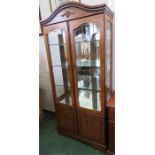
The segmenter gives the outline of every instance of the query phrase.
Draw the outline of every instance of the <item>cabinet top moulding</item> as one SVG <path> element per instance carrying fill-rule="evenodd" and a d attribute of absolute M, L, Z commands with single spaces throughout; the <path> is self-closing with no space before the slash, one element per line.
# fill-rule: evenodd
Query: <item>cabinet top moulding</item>
<path fill-rule="evenodd" d="M 52 14 L 47 19 L 40 22 L 41 26 L 43 27 L 49 25 L 58 23 L 70 20 L 78 19 L 79 18 L 93 15 L 103 13 L 105 13 L 112 17 L 114 16 L 114 14 L 109 8 L 106 4 L 98 5 L 87 5 L 75 2 L 68 2 L 64 3 L 54 10 Z"/>

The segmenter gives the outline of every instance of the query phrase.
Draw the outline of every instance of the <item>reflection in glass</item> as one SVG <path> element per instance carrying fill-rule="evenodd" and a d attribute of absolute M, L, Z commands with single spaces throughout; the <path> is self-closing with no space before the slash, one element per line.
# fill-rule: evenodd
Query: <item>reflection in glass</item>
<path fill-rule="evenodd" d="M 78 78 L 78 87 L 79 89 L 88 90 L 100 91 L 100 77 L 98 76 L 84 75 L 79 75 Z M 97 84 L 96 85 L 94 88 L 93 83 Z"/>
<path fill-rule="evenodd" d="M 79 101 L 80 107 L 84 107 L 85 108 L 94 110 L 101 111 L 100 94 L 100 32 L 98 24 L 88 23 L 84 24 L 77 28 L 74 32 L 75 40 L 76 57 L 77 77 L 78 81 Z"/>
<path fill-rule="evenodd" d="M 106 79 L 106 85 L 107 99 L 108 100 L 110 96 L 111 90 L 111 40 L 112 34 L 111 36 L 112 24 L 108 22 L 107 21 L 106 36 L 106 73 L 107 71 L 106 76 L 107 76 Z"/>
<path fill-rule="evenodd" d="M 71 104 L 72 102 L 70 94 L 70 86 L 68 72 L 68 61 L 66 43 L 66 39 L 64 30 L 62 30 L 56 29 L 58 30 L 52 31 L 49 33 L 48 34 L 48 38 L 49 46 L 51 57 L 53 73 L 55 86 L 56 92 L 56 100 L 61 103 L 66 104 Z"/>
<path fill-rule="evenodd" d="M 79 98 L 80 106 L 88 109 L 96 110 L 100 111 L 101 109 L 100 96 L 100 92 L 85 90 L 80 90 L 79 88 Z"/>

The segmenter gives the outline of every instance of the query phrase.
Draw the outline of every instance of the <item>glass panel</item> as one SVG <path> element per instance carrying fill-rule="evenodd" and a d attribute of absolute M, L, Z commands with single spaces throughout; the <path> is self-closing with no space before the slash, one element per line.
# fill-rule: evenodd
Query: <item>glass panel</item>
<path fill-rule="evenodd" d="M 79 88 L 79 98 L 80 106 L 88 109 L 98 110 L 99 111 L 101 110 L 100 97 L 100 92 L 85 90 L 80 90 Z"/>
<path fill-rule="evenodd" d="M 49 47 L 51 55 L 52 64 L 54 79 L 55 86 L 56 92 L 56 100 L 60 103 L 67 104 L 71 104 L 72 102 L 70 92 L 70 85 L 69 78 L 68 73 L 69 75 L 68 68 L 68 61 L 67 50 L 66 45 L 65 34 L 64 30 L 56 30 L 54 31 L 50 31 L 52 32 L 48 33 L 48 37 Z"/>
<path fill-rule="evenodd" d="M 84 24 L 79 27 L 74 31 L 75 41 L 76 59 L 77 75 L 78 85 L 79 99 L 79 103 L 80 107 L 84 107 L 85 108 L 94 110 L 101 111 L 100 92 L 100 32 L 98 24 L 88 23 Z"/>
<path fill-rule="evenodd" d="M 108 22 L 107 22 L 106 37 L 106 73 L 107 71 L 106 76 L 106 84 L 107 96 L 107 100 L 109 99 L 111 91 L 111 36 L 112 24 Z"/>

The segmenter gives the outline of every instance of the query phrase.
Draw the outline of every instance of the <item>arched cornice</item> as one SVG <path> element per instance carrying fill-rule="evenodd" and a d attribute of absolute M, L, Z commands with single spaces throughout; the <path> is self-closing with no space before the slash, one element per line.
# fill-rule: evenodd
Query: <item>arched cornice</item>
<path fill-rule="evenodd" d="M 47 25 L 49 23 L 54 19 L 54 17 L 62 11 L 66 9 L 73 8 L 77 8 L 77 9 L 89 12 L 98 13 L 102 12 L 106 13 L 111 16 L 115 15 L 114 14 L 107 6 L 106 4 L 98 5 L 86 5 L 81 3 L 75 2 L 67 2 L 65 3 L 64 3 L 54 10 L 53 12 L 47 19 L 40 22 L 41 26 Z M 74 12 L 67 12 L 63 15 L 66 16 L 67 18 L 71 15 L 69 14 L 74 14 Z"/>

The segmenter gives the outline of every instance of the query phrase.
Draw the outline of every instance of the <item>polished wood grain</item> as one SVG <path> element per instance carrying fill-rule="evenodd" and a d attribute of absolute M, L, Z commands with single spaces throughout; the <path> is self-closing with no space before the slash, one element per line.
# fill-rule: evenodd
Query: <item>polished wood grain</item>
<path fill-rule="evenodd" d="M 101 117 L 91 115 L 81 112 L 78 113 L 79 127 L 79 135 L 82 137 L 84 137 L 95 142 L 99 143 L 103 145 L 105 145 L 105 139 L 104 135 L 105 137 L 104 128 L 104 119 L 99 118 Z"/>
<path fill-rule="evenodd" d="M 108 143 L 108 154 L 113 155 L 115 154 L 115 91 L 109 100 L 107 104 L 108 118 L 108 141 L 107 139 Z"/>
<path fill-rule="evenodd" d="M 62 129 L 66 129 L 64 130 L 71 132 L 75 134 L 77 133 L 77 119 L 75 110 L 67 107 L 65 106 L 61 106 L 61 104 L 57 106 L 58 122 L 58 127 Z"/>
<path fill-rule="evenodd" d="M 74 2 L 68 2 L 61 5 L 55 10 L 53 12 L 49 18 L 43 21 L 41 21 L 41 26 L 43 26 L 60 22 L 62 22 L 70 20 L 76 19 L 93 15 L 103 13 L 105 13 L 112 17 L 114 16 L 114 13 L 110 10 L 106 4 L 101 5 L 97 5 L 91 6 L 80 3 Z M 64 14 L 68 14 L 67 16 L 63 16 Z M 69 12 L 71 13 L 66 13 Z"/>
<path fill-rule="evenodd" d="M 107 149 L 108 153 L 108 154 L 113 155 L 115 154 L 115 122 L 113 121 L 109 121 L 109 131 L 108 138 L 109 136 L 108 141 L 108 151 Z"/>
<path fill-rule="evenodd" d="M 109 120 L 115 121 L 115 111 L 114 107 L 112 108 L 108 108 L 108 116 Z"/>

